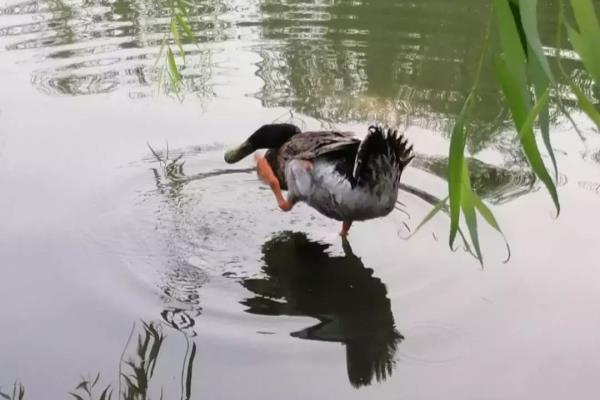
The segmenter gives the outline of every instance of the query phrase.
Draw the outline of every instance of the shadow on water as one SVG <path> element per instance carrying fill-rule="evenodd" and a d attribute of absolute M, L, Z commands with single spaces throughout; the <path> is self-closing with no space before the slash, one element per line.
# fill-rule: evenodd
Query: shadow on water
<path fill-rule="evenodd" d="M 373 275 L 373 270 L 365 268 L 360 258 L 353 254 L 348 242 L 344 242 L 344 256 L 328 255 L 329 245 L 309 240 L 304 233 L 285 232 L 266 242 L 262 247 L 265 277 L 244 279 L 242 285 L 257 296 L 242 301 L 249 313 L 268 315 L 310 316 L 318 319 L 320 323 L 290 334 L 297 338 L 341 343 L 345 344 L 348 379 L 355 388 L 382 381 L 392 374 L 396 349 L 403 337 L 395 328 L 390 302 L 385 285 Z"/>

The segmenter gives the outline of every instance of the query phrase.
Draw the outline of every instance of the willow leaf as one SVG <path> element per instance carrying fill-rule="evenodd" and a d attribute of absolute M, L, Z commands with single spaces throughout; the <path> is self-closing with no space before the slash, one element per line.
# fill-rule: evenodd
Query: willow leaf
<path fill-rule="evenodd" d="M 544 73 L 549 80 L 553 81 L 553 75 L 546 57 L 544 53 L 538 31 L 537 17 L 536 13 L 537 9 L 537 0 L 519 1 L 522 26 L 526 34 L 527 42 L 531 51 L 529 52 L 531 58 L 532 54 L 535 57 Z"/>
<path fill-rule="evenodd" d="M 182 29 L 186 36 L 190 41 L 197 42 L 196 37 L 189 24 L 187 20 L 181 15 L 177 14 L 176 17 L 179 25 Z"/>
<path fill-rule="evenodd" d="M 480 215 L 484 218 L 487 223 L 501 235 L 505 243 L 507 250 L 507 257 L 504 263 L 508 262 L 511 256 L 511 251 L 510 246 L 506 237 L 499 225 L 493 213 L 492 212 L 476 193 L 472 192 L 472 197 L 474 202 L 475 208 L 479 211 Z"/>
<path fill-rule="evenodd" d="M 555 183 L 558 179 L 558 170 L 556 158 L 552 146 L 550 134 L 550 123 L 549 102 L 548 100 L 551 82 L 542 70 L 542 68 L 537 58 L 533 57 L 530 61 L 529 65 L 534 85 L 537 102 L 534 106 L 534 110 L 538 103 L 543 103 L 543 104 L 538 112 L 538 121 L 544 145 L 551 160 L 553 169 Z"/>
<path fill-rule="evenodd" d="M 475 205 L 469 177 L 467 161 L 463 159 L 462 170 L 463 170 L 462 177 L 462 183 L 461 187 L 462 191 L 461 203 L 464 216 L 474 250 L 475 250 L 476 256 L 481 265 L 483 266 L 483 258 L 480 246 L 477 225 L 477 218 L 475 210 Z"/>
<path fill-rule="evenodd" d="M 466 111 L 471 98 L 470 95 L 465 102 L 461 111 L 456 118 L 451 137 L 449 153 L 448 168 L 448 188 L 450 207 L 450 215 L 451 221 L 449 241 L 449 246 L 452 248 L 458 230 L 460 219 L 461 192 L 462 174 L 462 164 L 464 159 L 465 137 L 465 128 L 464 123 Z"/>
<path fill-rule="evenodd" d="M 537 0 L 519 1 L 521 20 L 526 36 L 529 50 L 528 55 L 528 62 L 529 72 L 534 86 L 536 97 L 538 101 L 544 97 L 554 79 L 538 33 L 537 14 Z M 537 116 L 543 141 L 552 163 L 554 174 L 554 180 L 557 181 L 558 177 L 558 171 L 556 159 L 552 148 L 550 136 L 549 109 L 546 99 L 541 109 L 536 111 Z"/>
<path fill-rule="evenodd" d="M 182 56 L 184 62 L 185 64 L 185 52 L 183 48 L 177 25 L 175 19 L 172 19 L 170 25 L 170 29 L 175 43 L 179 50 L 181 56 Z"/>
<path fill-rule="evenodd" d="M 549 89 L 547 89 L 538 100 L 527 116 L 524 122 L 519 131 L 519 139 L 523 136 L 525 132 L 532 129 L 536 119 L 543 108 L 547 105 L 549 98 Z"/>
<path fill-rule="evenodd" d="M 600 33 L 600 26 L 596 17 L 594 6 L 591 0 L 571 0 L 571 5 L 573 9 L 576 21 L 581 31 L 587 33 Z"/>
<path fill-rule="evenodd" d="M 501 46 L 506 58 L 507 62 L 511 69 L 514 76 L 518 78 L 518 82 L 521 87 L 526 87 L 525 65 L 526 57 L 519 36 L 518 30 L 507 0 L 494 0 L 500 38 Z"/>
<path fill-rule="evenodd" d="M 448 195 L 447 197 L 439 201 L 422 220 L 415 229 L 408 237 L 409 238 L 413 236 L 428 222 L 445 206 L 448 200 Z"/>
<path fill-rule="evenodd" d="M 528 101 L 518 84 L 511 74 L 511 72 L 503 58 L 497 57 L 494 61 L 496 76 L 501 85 L 502 89 L 512 113 L 514 122 L 520 132 L 519 137 L 523 151 L 533 171 L 543 183 L 546 187 L 551 196 L 557 210 L 557 216 L 560 212 L 560 205 L 557 192 L 556 187 L 545 166 L 538 148 L 533 129 L 529 129 L 524 125 L 527 121 L 529 113 Z"/>
<path fill-rule="evenodd" d="M 567 25 L 568 37 L 573 47 L 580 57 L 582 62 L 587 70 L 597 83 L 600 83 L 600 36 L 591 33 L 581 34 L 576 31 L 571 27 Z"/>
<path fill-rule="evenodd" d="M 596 125 L 600 130 L 600 112 L 596 109 L 594 105 L 587 97 L 584 93 L 576 84 L 570 83 L 571 90 L 573 91 L 577 98 L 580 107 Z"/>
<path fill-rule="evenodd" d="M 168 47 L 167 50 L 167 59 L 169 71 L 169 74 L 173 83 L 176 85 L 180 83 L 181 81 L 181 76 L 178 70 L 174 55 L 170 47 Z"/>
<path fill-rule="evenodd" d="M 188 17 L 188 13 L 186 8 L 185 5 L 186 4 L 184 1 L 180 0 L 176 0 L 176 4 L 175 7 L 179 13 L 183 14 L 186 17 Z M 189 4 L 187 5 L 191 5 L 193 4 Z"/>

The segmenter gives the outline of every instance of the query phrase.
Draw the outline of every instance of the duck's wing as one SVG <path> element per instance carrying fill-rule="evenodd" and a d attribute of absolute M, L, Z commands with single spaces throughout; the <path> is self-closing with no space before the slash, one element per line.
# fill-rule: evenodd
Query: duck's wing
<path fill-rule="evenodd" d="M 325 131 L 315 131 L 313 132 L 304 132 L 293 137 L 282 147 L 282 152 L 290 159 L 297 159 L 312 160 L 318 157 L 335 152 L 353 150 L 354 155 L 361 141 L 349 132 Z"/>

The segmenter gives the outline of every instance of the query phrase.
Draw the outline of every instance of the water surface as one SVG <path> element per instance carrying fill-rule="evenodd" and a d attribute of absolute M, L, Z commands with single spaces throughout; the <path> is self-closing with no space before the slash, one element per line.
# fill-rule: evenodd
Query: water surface
<path fill-rule="evenodd" d="M 570 109 L 575 104 L 566 92 L 553 93 L 552 117 L 554 145 L 560 168 L 561 216 L 555 220 L 549 196 L 534 179 L 517 147 L 508 111 L 489 71 L 485 70 L 469 143 L 474 188 L 492 206 L 514 250 L 507 265 L 502 240 L 492 230 L 481 228 L 486 264 L 485 270 L 462 249 L 451 253 L 446 244 L 448 221 L 442 214 L 410 240 L 403 240 L 446 190 L 445 171 L 449 124 L 459 110 L 471 84 L 488 11 L 478 0 L 442 1 L 202 1 L 188 10 L 200 45 L 185 44 L 190 56 L 184 69 L 183 101 L 157 92 L 155 58 L 168 23 L 168 10 L 151 0 L 3 0 L 0 5 L 0 312 L 0 390 L 7 392 L 16 380 L 24 385 L 27 398 L 68 398 L 82 380 L 95 381 L 93 399 L 108 387 L 116 398 L 255 399 L 393 399 L 538 399 L 593 398 L 599 395 L 600 278 L 594 221 L 600 221 L 600 136 L 586 119 L 573 110 L 581 135 L 555 109 L 558 95 Z M 355 224 L 347 243 L 335 235 L 340 227 L 302 204 L 289 213 L 280 213 L 270 191 L 258 182 L 250 159 L 232 167 L 221 160 L 225 147 L 242 141 L 261 124 L 287 120 L 307 129 L 330 127 L 353 130 L 362 135 L 373 120 L 400 127 L 420 154 L 404 175 L 400 209 L 384 219 Z M 564 68 L 596 100 L 600 91 L 565 50 Z M 553 1 L 541 7 L 540 32 L 550 54 L 554 47 Z"/>

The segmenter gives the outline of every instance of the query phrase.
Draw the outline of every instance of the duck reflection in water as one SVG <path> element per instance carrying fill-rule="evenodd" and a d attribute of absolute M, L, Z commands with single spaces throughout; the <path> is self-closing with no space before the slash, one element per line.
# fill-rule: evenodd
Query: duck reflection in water
<path fill-rule="evenodd" d="M 335 256 L 328 253 L 329 245 L 309 240 L 305 234 L 285 232 L 263 244 L 264 278 L 245 279 L 242 284 L 246 288 L 257 295 L 241 302 L 248 307 L 247 312 L 264 315 L 310 316 L 318 319 L 320 323 L 290 334 L 294 337 L 311 340 L 338 342 L 345 344 L 348 376 L 350 383 L 356 388 L 371 384 L 374 378 L 378 383 L 391 375 L 394 365 L 394 354 L 403 336 L 395 329 L 393 315 L 385 286 L 380 279 L 373 277 L 373 271 L 365 267 L 360 258 L 354 255 L 347 241 L 343 242 L 344 256 Z"/>

